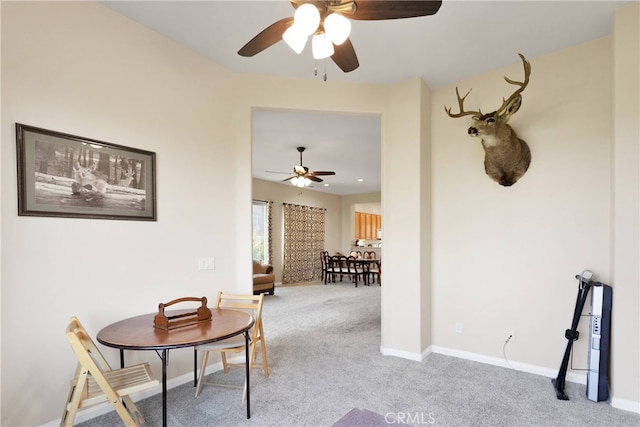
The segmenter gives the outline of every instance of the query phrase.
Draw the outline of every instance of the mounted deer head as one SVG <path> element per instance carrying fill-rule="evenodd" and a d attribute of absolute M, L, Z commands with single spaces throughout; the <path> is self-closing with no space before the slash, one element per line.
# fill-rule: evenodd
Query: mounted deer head
<path fill-rule="evenodd" d="M 511 186 L 521 178 L 528 169 L 531 159 L 530 150 L 526 142 L 519 138 L 514 131 L 507 123 L 511 116 L 519 110 L 522 102 L 522 93 L 528 84 L 531 70 L 530 64 L 523 55 L 519 54 L 524 66 L 524 78 L 523 82 L 514 81 L 505 76 L 505 80 L 509 83 L 520 87 L 507 99 L 503 100 L 503 104 L 495 111 L 484 115 L 480 110 L 474 111 L 465 111 L 463 105 L 465 99 L 471 91 L 471 88 L 464 97 L 460 97 L 457 86 L 456 92 L 460 113 L 451 114 L 451 107 L 445 107 L 446 113 L 451 117 L 456 118 L 468 115 L 472 116 L 474 123 L 468 130 L 468 134 L 473 137 L 480 137 L 485 154 L 484 166 L 487 175 L 503 186 Z"/>

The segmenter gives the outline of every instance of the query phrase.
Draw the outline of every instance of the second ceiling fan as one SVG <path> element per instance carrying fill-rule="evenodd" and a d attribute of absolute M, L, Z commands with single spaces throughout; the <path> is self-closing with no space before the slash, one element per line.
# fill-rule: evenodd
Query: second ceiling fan
<path fill-rule="evenodd" d="M 326 176 L 335 175 L 335 172 L 331 171 L 310 171 L 307 167 L 303 166 L 302 158 L 302 154 L 305 150 L 305 147 L 297 147 L 297 150 L 300 154 L 300 165 L 295 165 L 293 171 L 294 169 L 294 174 L 291 176 L 283 180 L 283 182 L 290 181 L 295 185 L 301 187 L 308 186 L 310 182 L 309 181 L 319 182 L 323 182 L 323 180 L 317 176 Z"/>
<path fill-rule="evenodd" d="M 343 72 L 350 72 L 359 67 L 359 62 L 353 46 L 349 38 L 351 24 L 349 20 L 379 20 L 396 19 L 434 15 L 439 9 L 443 1 L 411 0 L 289 0 L 296 11 L 294 17 L 284 18 L 267 27 L 242 47 L 237 53 L 242 56 L 251 57 L 273 45 L 282 39 L 298 54 L 303 50 L 309 36 L 312 36 L 312 49 L 315 60 L 330 57 Z"/>

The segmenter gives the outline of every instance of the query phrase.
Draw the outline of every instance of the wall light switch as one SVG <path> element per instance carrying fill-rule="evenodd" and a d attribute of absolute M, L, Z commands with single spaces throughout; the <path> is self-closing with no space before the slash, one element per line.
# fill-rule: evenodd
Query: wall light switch
<path fill-rule="evenodd" d="M 202 271 L 203 270 L 214 270 L 214 258 L 212 257 L 200 257 L 198 260 L 198 269 Z"/>

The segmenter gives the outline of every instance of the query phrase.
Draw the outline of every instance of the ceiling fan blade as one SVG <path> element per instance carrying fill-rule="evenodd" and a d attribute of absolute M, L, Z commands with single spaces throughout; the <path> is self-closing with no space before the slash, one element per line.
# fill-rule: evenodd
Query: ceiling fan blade
<path fill-rule="evenodd" d="M 359 67 L 359 62 L 356 53 L 352 44 L 348 37 L 341 45 L 334 45 L 334 53 L 331 57 L 332 59 L 341 70 L 346 73 L 354 70 Z"/>
<path fill-rule="evenodd" d="M 333 171 L 314 171 L 310 173 L 314 175 L 315 176 L 324 176 L 335 175 L 335 172 Z"/>
<path fill-rule="evenodd" d="M 278 174 L 292 175 L 291 174 L 290 172 L 272 171 L 265 171 L 265 173 Z"/>
<path fill-rule="evenodd" d="M 441 8 L 442 0 L 433 1 L 419 0 L 356 0 L 356 10 L 352 13 L 342 13 L 348 18 L 356 20 L 378 20 L 408 18 L 433 15 Z"/>
<path fill-rule="evenodd" d="M 315 182 L 323 182 L 323 180 L 322 179 L 317 177 L 313 175 L 309 175 L 308 177 L 307 175 L 307 178 Z"/>
<path fill-rule="evenodd" d="M 283 180 L 282 181 L 282 182 L 286 182 L 298 176 L 291 176 Z"/>
<path fill-rule="evenodd" d="M 293 17 L 289 17 L 280 20 L 274 23 L 265 29 L 253 38 L 241 48 L 238 52 L 239 55 L 247 57 L 251 57 L 273 45 L 282 39 L 282 36 L 286 30 L 293 22 Z"/>

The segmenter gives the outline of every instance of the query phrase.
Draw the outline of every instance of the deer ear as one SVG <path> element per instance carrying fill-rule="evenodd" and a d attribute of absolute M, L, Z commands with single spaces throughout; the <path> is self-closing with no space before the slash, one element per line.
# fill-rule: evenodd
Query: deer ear
<path fill-rule="evenodd" d="M 509 120 L 510 117 L 518 111 L 521 105 L 522 101 L 522 97 L 523 96 L 519 95 L 513 99 L 505 108 L 504 112 L 500 115 L 505 122 Z"/>

